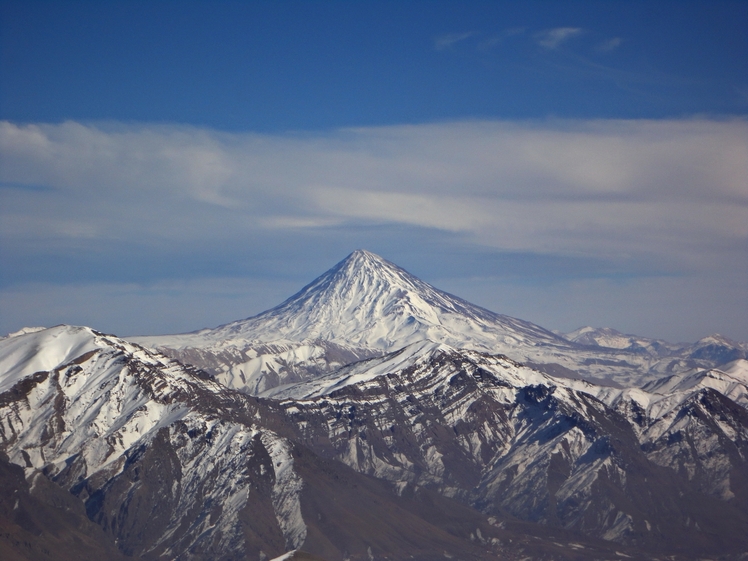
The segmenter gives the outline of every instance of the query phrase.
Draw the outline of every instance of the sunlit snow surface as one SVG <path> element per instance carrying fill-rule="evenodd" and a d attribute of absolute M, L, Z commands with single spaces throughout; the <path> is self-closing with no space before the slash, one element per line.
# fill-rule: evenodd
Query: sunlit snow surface
<path fill-rule="evenodd" d="M 474 408 L 485 411 L 484 399 L 512 410 L 523 402 L 526 388 L 547 387 L 555 400 L 571 415 L 589 419 L 609 414 L 611 408 L 627 418 L 642 445 L 653 444 L 681 431 L 703 435 L 692 450 L 702 467 L 708 468 L 711 475 L 709 492 L 724 499 L 731 499 L 730 476 L 731 462 L 716 441 L 718 434 L 701 426 L 697 415 L 682 415 L 684 407 L 699 408 L 704 389 L 713 389 L 748 408 L 748 361 L 742 360 L 726 365 L 725 370 L 695 371 L 685 375 L 668 377 L 643 389 L 625 389 L 593 384 L 585 380 L 553 377 L 499 356 L 457 349 L 441 344 L 421 341 L 392 354 L 351 365 L 325 377 L 271 389 L 262 395 L 281 401 L 290 417 L 306 418 L 309 408 L 323 407 L 331 412 L 348 409 L 353 402 L 369 418 L 381 419 L 382 424 L 393 423 L 392 400 L 403 400 L 404 408 L 397 413 L 398 422 L 409 426 L 416 438 L 422 439 L 418 458 L 399 455 L 396 443 L 384 457 L 365 438 L 350 439 L 348 423 L 329 421 L 329 436 L 349 445 L 339 449 L 339 459 L 357 470 L 392 481 L 398 488 L 407 483 L 437 485 L 446 496 L 453 492 L 444 481 L 445 469 L 440 451 L 431 444 L 430 429 L 422 419 L 421 412 L 430 407 L 440 410 L 441 422 L 454 430 L 465 452 L 481 464 L 489 446 L 495 456 L 485 467 L 481 487 L 484 499 L 496 495 L 495 500 L 507 505 L 524 503 L 527 497 L 543 495 L 548 461 L 556 454 L 576 468 L 555 494 L 555 500 L 578 505 L 581 514 L 600 471 L 625 485 L 626 474 L 612 458 L 603 456 L 593 461 L 579 462 L 579 458 L 590 454 L 594 441 L 577 427 L 546 440 L 536 438 L 541 427 L 526 425 L 521 416 L 504 418 L 498 415 L 472 432 L 465 432 L 463 423 L 471 423 Z M 649 459 L 663 466 L 697 470 L 696 460 L 683 460 L 683 451 L 677 446 L 653 446 Z M 493 380 L 454 401 L 446 401 L 455 380 L 464 375 Z M 604 533 L 605 539 L 618 539 L 634 526 L 632 518 L 614 512 Z M 745 428 L 717 418 L 718 430 L 729 438 L 745 438 Z M 410 415 L 409 399 L 417 405 Z M 507 486 L 507 474 L 511 474 L 511 485 Z M 342 391 L 353 385 L 355 392 Z M 427 467 L 414 470 L 414 464 Z M 594 399 L 582 399 L 583 394 Z"/>
<path fill-rule="evenodd" d="M 91 336 L 91 329 L 82 327 L 59 326 L 51 329 L 37 328 L 20 330 L 3 339 L 0 349 L 0 393 L 5 392 L 19 380 L 34 372 L 50 370 L 67 363 L 89 351 L 103 348 L 104 344 L 97 344 L 96 338 Z"/>
<path fill-rule="evenodd" d="M 481 472 L 470 487 L 485 500 L 509 508 L 523 508 L 546 493 L 551 458 L 561 458 L 572 467 L 553 497 L 581 516 L 594 498 L 592 491 L 600 476 L 625 489 L 628 472 L 609 455 L 595 453 L 596 437 L 573 423 L 559 432 L 553 424 L 560 418 L 581 419 L 593 427 L 599 418 L 626 419 L 650 461 L 695 477 L 708 471 L 703 490 L 726 501 L 734 497 L 730 474 L 734 466 L 723 443 L 748 440 L 739 416 L 712 414 L 722 396 L 748 409 L 748 360 L 738 359 L 715 368 L 698 367 L 699 361 L 677 357 L 661 363 L 657 353 L 674 352 L 666 343 L 623 335 L 612 330 L 583 328 L 570 341 L 529 323 L 489 312 L 438 290 L 375 255 L 360 250 L 281 305 L 254 318 L 191 334 L 137 339 L 147 345 L 181 353 L 184 362 L 209 365 L 216 374 L 214 381 L 154 350 L 82 327 L 27 328 L 0 340 L 0 439 L 12 462 L 24 467 L 30 480 L 41 470 L 64 486 L 80 480 L 105 482 L 122 475 L 128 459 L 140 445 L 166 438 L 175 449 L 181 473 L 167 497 L 171 519 L 156 548 L 189 526 L 190 543 L 164 545 L 166 555 L 209 542 L 231 551 L 243 539 L 239 519 L 252 485 L 245 466 L 259 446 L 271 461 L 265 472 L 274 474 L 269 499 L 288 550 L 303 546 L 307 533 L 300 502 L 303 482 L 295 470 L 291 442 L 262 426 L 247 398 L 229 387 L 270 399 L 262 405 L 284 413 L 302 439 L 308 433 L 334 444 L 336 458 L 359 472 L 390 481 L 400 493 L 409 485 L 428 485 L 453 498 L 468 492 L 449 477 L 454 450 L 447 450 L 438 432 L 447 428 L 450 443 Z M 614 508 L 604 513 L 601 537 L 616 541 L 641 522 Z M 727 339 L 711 335 L 692 346 L 695 355 L 741 351 Z M 528 392 L 553 399 L 547 417 L 528 418 Z M 373 420 L 379 445 L 353 426 L 353 404 Z M 397 424 L 408 431 L 410 449 L 400 446 L 391 429 Z M 221 516 L 184 516 L 220 504 Z M 572 528 L 578 521 L 574 513 L 566 522 Z M 245 420 L 236 421 L 237 402 Z M 564 368 L 540 371 L 550 363 Z M 439 418 L 431 423 L 426 408 Z"/>
<path fill-rule="evenodd" d="M 493 313 L 438 290 L 396 266 L 367 251 L 359 250 L 277 307 L 252 318 L 231 323 L 213 330 L 204 330 L 190 334 L 139 339 L 167 346 L 193 346 L 210 343 L 218 347 L 239 340 L 262 342 L 315 340 L 338 341 L 352 346 L 393 350 L 424 339 L 429 339 L 463 347 L 495 345 L 498 340 L 510 345 L 526 342 L 535 345 L 544 344 L 567 345 L 563 339 L 533 324 Z"/>
<path fill-rule="evenodd" d="M 693 366 L 659 356 L 678 347 L 661 342 L 633 338 L 612 331 L 584 329 L 573 335 L 580 338 L 581 343 L 560 336 L 529 322 L 492 312 L 441 291 L 382 258 L 364 250 L 358 250 L 280 305 L 259 315 L 219 327 L 181 335 L 137 337 L 132 340 L 211 371 L 226 385 L 255 395 L 277 386 L 317 377 L 364 358 L 391 352 L 422 341 L 431 341 L 459 348 L 506 355 L 517 361 L 561 366 L 592 378 L 603 378 L 627 385 L 655 380 L 666 371 L 684 371 Z"/>
<path fill-rule="evenodd" d="M 44 330 L 33 330 L 0 339 L 0 391 L 6 399 L 0 401 L 0 438 L 11 461 L 26 468 L 27 477 L 44 468 L 46 476 L 73 483 L 83 478 L 105 482 L 121 473 L 132 450 L 141 444 L 152 442 L 159 435 L 172 441 L 182 470 L 168 500 L 173 502 L 172 519 L 159 543 L 167 539 L 186 522 L 191 524 L 189 535 L 210 543 L 242 541 L 238 515 L 245 506 L 252 481 L 244 466 L 252 455 L 255 436 L 260 436 L 263 445 L 269 450 L 277 473 L 272 496 L 279 524 L 290 548 L 302 543 L 307 530 L 300 514 L 298 496 L 301 487 L 286 440 L 261 427 L 222 420 L 218 410 L 201 411 L 196 402 L 213 394 L 219 405 L 227 389 L 211 380 L 198 377 L 173 360 L 123 340 L 82 327 L 60 326 Z M 222 511 L 218 524 L 209 517 L 183 520 L 197 506 L 203 510 L 220 503 Z M 211 435 L 210 440 L 185 438 L 185 432 Z"/>
<path fill-rule="evenodd" d="M 593 499 L 591 492 L 600 475 L 625 487 L 627 472 L 610 457 L 592 453 L 595 440 L 577 426 L 558 433 L 552 431 L 553 415 L 539 425 L 522 414 L 523 391 L 547 392 L 567 414 L 591 420 L 617 410 L 630 422 L 641 444 L 653 444 L 647 458 L 663 466 L 679 465 L 690 475 L 707 468 L 712 475 L 707 491 L 728 501 L 732 496 L 729 461 L 718 444 L 719 434 L 700 423 L 698 415 L 680 415 L 683 406 L 698 408 L 705 391 L 716 391 L 747 407 L 748 360 L 736 360 L 720 369 L 696 370 L 666 377 L 641 388 L 616 388 L 578 379 L 551 376 L 502 356 L 420 339 L 397 351 L 351 364 L 316 379 L 278 387 L 264 392 L 291 420 L 298 414 L 297 428 L 303 436 L 309 407 L 328 407 L 321 429 L 338 448 L 337 458 L 359 472 L 387 480 L 400 490 L 411 484 L 435 486 L 448 497 L 464 492 L 449 479 L 448 459 L 420 406 L 409 403 L 431 404 L 468 458 L 482 469 L 476 489 L 484 499 L 510 508 L 546 491 L 547 463 L 556 455 L 575 467 L 555 493 L 555 500 L 575 505 L 580 514 Z M 242 541 L 239 514 L 247 503 L 252 477 L 244 468 L 259 441 L 271 460 L 274 479 L 271 495 L 272 506 L 288 550 L 302 546 L 308 531 L 300 511 L 303 482 L 295 471 L 290 442 L 261 426 L 220 416 L 221 400 L 246 399 L 214 381 L 196 375 L 178 363 L 135 344 L 82 327 L 60 326 L 46 330 L 33 330 L 0 340 L 0 385 L 4 399 L 0 405 L 0 436 L 11 461 L 25 467 L 29 478 L 40 470 L 64 484 L 82 479 L 108 481 L 122 473 L 129 453 L 141 444 L 166 437 L 176 448 L 181 474 L 171 491 L 172 517 L 159 543 L 165 543 L 187 523 L 194 543 L 179 543 L 180 548 L 193 546 L 199 540 L 212 540 L 230 549 Z M 376 448 L 357 432 L 351 433 L 347 416 L 336 420 L 335 410 L 354 399 L 388 434 L 393 406 L 401 409 L 398 422 L 417 440 L 416 452 L 399 450 L 396 441 L 383 437 L 387 449 Z M 607 515 L 602 538 L 616 540 L 630 531 L 635 521 L 622 511 L 613 510 Z M 656 445 L 684 429 L 701 436 L 684 461 L 684 449 Z M 223 510 L 218 522 L 207 516 L 184 519 L 198 504 L 207 509 L 219 503 Z M 730 438 L 744 438 L 744 428 L 715 417 L 720 432 Z M 462 392 L 459 378 L 478 380 L 474 390 Z M 209 409 L 195 405 L 208 395 L 216 399 Z M 188 432 L 211 435 L 210 440 L 186 438 Z M 553 438 L 537 439 L 537 430 L 549 430 Z M 165 553 L 178 554 L 172 545 Z M 483 404 L 496 403 L 495 411 Z"/>

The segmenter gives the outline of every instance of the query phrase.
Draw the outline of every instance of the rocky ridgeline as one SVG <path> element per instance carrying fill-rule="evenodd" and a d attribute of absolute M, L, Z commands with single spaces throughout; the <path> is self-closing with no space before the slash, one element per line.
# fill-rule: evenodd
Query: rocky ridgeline
<path fill-rule="evenodd" d="M 714 336 L 688 348 L 636 340 L 635 345 L 613 330 L 580 330 L 571 341 L 525 322 L 483 310 L 437 290 L 369 252 L 357 252 L 276 309 L 217 329 L 149 341 L 211 369 L 210 373 L 133 342 L 80 327 L 23 330 L 0 341 L 0 557 L 12 559 L 171 559 L 194 560 L 271 559 L 297 549 L 288 559 L 527 559 L 738 559 L 748 548 L 748 367 L 743 346 Z M 569 368 L 593 360 L 615 362 L 623 357 L 635 367 L 605 366 L 581 372 Z M 498 349 L 534 354 L 533 368 Z M 626 377 L 638 377 L 640 384 L 620 387 Z"/>

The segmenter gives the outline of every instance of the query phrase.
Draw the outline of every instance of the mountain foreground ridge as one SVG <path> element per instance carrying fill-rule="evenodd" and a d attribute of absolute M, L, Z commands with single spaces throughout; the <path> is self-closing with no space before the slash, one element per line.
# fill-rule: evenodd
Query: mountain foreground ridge
<path fill-rule="evenodd" d="M 325 377 L 277 388 L 273 399 L 259 399 L 223 386 L 208 374 L 136 344 L 83 326 L 27 330 L 0 340 L 0 482 L 9 499 L 0 501 L 0 552 L 12 559 L 74 559 L 80 550 L 146 560 L 217 561 L 273 558 L 299 548 L 329 561 L 350 561 L 452 558 L 471 560 L 699 559 L 709 556 L 737 560 L 748 547 L 743 529 L 748 522 L 748 361 L 740 359 L 721 369 L 667 377 L 649 387 L 620 389 L 542 373 L 503 356 L 423 340 L 388 354 L 351 364 Z M 87 539 L 88 545 L 71 543 L 50 554 L 62 534 Z"/>
<path fill-rule="evenodd" d="M 437 289 L 374 254 L 359 249 L 277 307 L 246 320 L 188 334 L 126 340 L 85 327 L 24 328 L 0 341 L 0 558 L 31 560 L 94 558 L 196 561 L 281 558 L 350 561 L 453 558 L 472 561 L 539 559 L 562 561 L 640 559 L 742 559 L 748 544 L 748 363 L 745 346 L 715 334 L 685 347 L 623 334 L 610 329 L 583 328 L 565 338 L 532 324 L 485 310 Z"/>

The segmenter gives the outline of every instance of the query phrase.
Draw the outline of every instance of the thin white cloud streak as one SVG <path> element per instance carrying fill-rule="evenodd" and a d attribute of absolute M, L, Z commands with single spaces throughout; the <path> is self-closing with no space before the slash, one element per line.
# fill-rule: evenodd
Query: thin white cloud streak
<path fill-rule="evenodd" d="M 597 50 L 605 52 L 611 51 L 617 49 L 622 43 L 622 39 L 618 37 L 615 37 L 602 42 L 596 46 Z"/>
<path fill-rule="evenodd" d="M 560 27 L 537 33 L 535 37 L 539 45 L 551 50 L 556 49 L 571 38 L 581 34 L 583 30 L 581 28 L 565 27 Z"/>
<path fill-rule="evenodd" d="M 0 234 L 4 243 L 52 245 L 70 243 L 80 247 L 108 240 L 138 241 L 143 247 L 200 240 L 218 243 L 248 235 L 256 229 L 303 229 L 345 225 L 395 223 L 454 232 L 478 244 L 504 250 L 655 262 L 680 270 L 735 266 L 745 268 L 748 231 L 748 124 L 743 120 L 720 121 L 697 119 L 662 121 L 581 121 L 536 123 L 468 122 L 353 129 L 322 134 L 288 135 L 230 134 L 188 127 L 63 124 L 20 125 L 0 122 L 0 182 L 9 187 L 1 189 Z M 52 189 L 20 190 L 18 185 L 47 186 Z"/>
<path fill-rule="evenodd" d="M 452 46 L 469 38 L 475 34 L 474 32 L 464 32 L 460 33 L 451 33 L 438 36 L 434 40 L 434 46 L 435 50 L 440 51 L 451 48 Z"/>

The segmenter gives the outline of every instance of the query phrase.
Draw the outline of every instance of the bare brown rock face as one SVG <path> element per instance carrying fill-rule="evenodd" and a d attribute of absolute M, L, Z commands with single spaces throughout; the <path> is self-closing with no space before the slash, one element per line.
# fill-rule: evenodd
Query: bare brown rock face
<path fill-rule="evenodd" d="M 66 561 L 71 560 L 96 561 L 109 558 L 114 561 L 125 561 L 125 557 L 101 528 L 87 518 L 84 505 L 72 495 L 40 475 L 33 480 L 33 490 L 25 479 L 23 469 L 19 466 L 9 463 L 5 455 L 0 455 L 0 550 L 0 558 L 10 561 Z"/>

